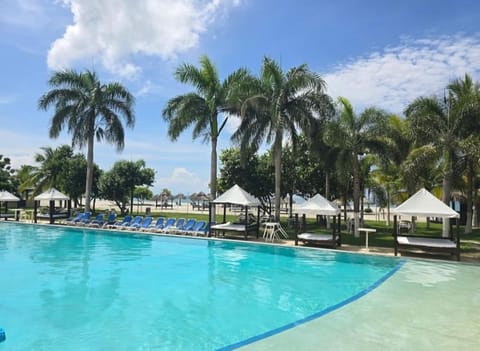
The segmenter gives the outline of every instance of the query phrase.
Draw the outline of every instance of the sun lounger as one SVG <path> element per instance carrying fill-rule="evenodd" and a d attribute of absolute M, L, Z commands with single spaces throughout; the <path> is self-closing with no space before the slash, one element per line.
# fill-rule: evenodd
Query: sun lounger
<path fill-rule="evenodd" d="M 175 226 L 176 220 L 175 218 L 168 218 L 167 220 L 161 227 L 154 230 L 156 232 L 164 232 L 169 229 L 171 229 L 172 226 Z"/>
<path fill-rule="evenodd" d="M 197 221 L 193 227 L 189 230 L 187 230 L 183 233 L 187 235 L 201 236 L 205 236 L 208 231 L 207 225 L 206 221 L 200 220 L 201 221 Z"/>
<path fill-rule="evenodd" d="M 160 230 L 163 233 L 173 233 L 181 228 L 182 228 L 185 223 L 185 218 L 179 218 L 175 223 L 169 226 L 165 226 L 164 228 Z"/>
<path fill-rule="evenodd" d="M 108 228 L 113 229 L 114 229 L 125 226 L 128 222 L 129 225 L 132 220 L 132 216 L 130 215 L 126 215 L 122 221 L 118 221 L 113 224 L 109 225 Z"/>
<path fill-rule="evenodd" d="M 159 217 L 155 223 L 155 225 L 147 227 L 148 228 L 140 228 L 141 231 L 146 231 L 153 232 L 162 228 L 164 228 L 163 227 L 165 223 L 165 218 L 163 217 Z"/>
<path fill-rule="evenodd" d="M 106 221 L 100 225 L 103 228 L 107 228 L 107 227 L 112 225 L 116 223 L 116 217 L 117 217 L 115 213 L 110 213 Z"/>
<path fill-rule="evenodd" d="M 150 225 L 153 219 L 151 216 L 148 216 L 143 219 L 144 220 L 138 223 L 133 223 L 131 226 L 132 229 L 134 229 L 138 230 L 142 228 L 148 228 Z"/>
<path fill-rule="evenodd" d="M 85 226 L 86 225 L 89 227 L 100 227 L 101 223 L 102 225 L 104 221 L 104 214 L 98 214 L 94 219 L 88 222 L 85 222 Z"/>
<path fill-rule="evenodd" d="M 80 213 L 75 216 L 76 217 L 69 218 L 62 222 L 60 223 L 62 224 L 69 225 L 73 225 L 77 222 L 83 219 L 85 215 L 84 213 Z"/>
<path fill-rule="evenodd" d="M 180 234 L 185 234 L 186 231 L 192 230 L 196 223 L 196 220 L 191 218 L 186 221 L 185 224 L 172 230 L 173 233 Z"/>
<path fill-rule="evenodd" d="M 122 229 L 127 230 L 131 228 L 132 227 L 134 228 L 142 222 L 143 218 L 143 216 L 137 216 L 130 222 L 124 223 L 124 224 L 119 226 L 118 229 Z"/>

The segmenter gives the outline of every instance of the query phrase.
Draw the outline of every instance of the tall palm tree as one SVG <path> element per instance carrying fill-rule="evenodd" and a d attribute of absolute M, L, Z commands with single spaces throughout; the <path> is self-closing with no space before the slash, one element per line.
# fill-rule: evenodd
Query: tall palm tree
<path fill-rule="evenodd" d="M 40 109 L 46 110 L 54 105 L 55 111 L 51 121 L 49 133 L 51 138 L 57 138 L 62 130 L 66 129 L 72 136 L 72 144 L 81 148 L 87 146 L 87 168 L 85 198 L 86 196 L 85 210 L 89 212 L 93 175 L 94 141 L 104 139 L 109 143 L 115 145 L 118 151 L 122 150 L 124 146 L 124 130 L 121 119 L 125 121 L 126 126 L 133 128 L 135 121 L 133 108 L 134 104 L 134 97 L 120 84 L 116 82 L 102 84 L 97 77 L 96 73 L 88 70 L 80 73 L 72 70 L 54 72 L 48 82 L 52 89 L 40 97 L 38 105 Z"/>
<path fill-rule="evenodd" d="M 479 84 L 474 82 L 467 73 L 463 79 L 457 79 L 453 81 L 447 86 L 452 100 L 452 112 L 464 115 L 465 131 L 465 135 L 459 146 L 463 153 L 466 166 L 466 172 L 467 184 L 466 188 L 467 210 L 465 233 L 472 233 L 472 228 L 473 206 L 474 184 L 474 180 L 480 157 L 480 138 L 477 136 L 480 129 L 480 88 Z"/>
<path fill-rule="evenodd" d="M 242 103 L 241 112 L 241 123 L 237 131 L 232 135 L 232 139 L 241 143 L 241 149 L 252 148 L 257 150 L 262 143 L 272 144 L 275 173 L 275 218 L 279 221 L 281 201 L 281 166 L 282 146 L 285 138 L 289 137 L 293 147 L 296 147 L 298 136 L 298 128 L 308 130 L 312 120 L 317 117 L 326 118 L 331 110 L 330 98 L 324 93 L 325 83 L 319 75 L 309 70 L 306 64 L 294 67 L 284 72 L 278 63 L 269 58 L 265 57 L 261 68 L 260 77 L 251 84 L 249 95 Z"/>
<path fill-rule="evenodd" d="M 163 110 L 163 119 L 169 123 L 168 134 L 171 140 L 175 141 L 183 131 L 192 126 L 193 130 L 192 135 L 193 139 L 202 138 L 204 142 L 211 142 L 210 179 L 210 193 L 213 200 L 217 195 L 217 144 L 219 136 L 225 126 L 230 114 L 235 114 L 239 103 L 237 93 L 241 84 L 250 78 L 246 69 L 238 69 L 227 77 L 224 81 L 220 81 L 217 69 L 207 56 L 201 56 L 199 68 L 185 63 L 179 66 L 175 73 L 175 78 L 182 83 L 191 84 L 197 91 L 177 96 L 169 100 Z M 225 118 L 219 123 L 220 114 Z"/>
<path fill-rule="evenodd" d="M 469 104 L 479 97 L 472 99 L 473 91 L 478 90 L 467 74 L 464 81 L 457 80 L 450 83 L 447 87 L 448 94 L 442 99 L 437 97 L 419 97 L 410 104 L 405 111 L 406 116 L 410 123 L 412 133 L 418 147 L 429 151 L 429 155 L 442 163 L 442 201 L 448 205 L 451 199 L 454 169 L 458 158 L 458 153 L 462 148 L 462 142 L 473 133 L 478 130 L 478 124 L 476 120 L 475 109 Z M 449 226 L 444 222 L 443 231 L 443 237 L 449 237 Z"/>
<path fill-rule="evenodd" d="M 365 110 L 358 116 L 354 113 L 353 107 L 349 101 L 343 97 L 338 98 L 338 112 L 335 120 L 328 124 L 324 138 L 327 144 L 340 150 L 343 155 L 340 159 L 344 159 L 346 155 L 351 163 L 351 173 L 353 184 L 354 219 L 355 225 L 354 233 L 357 238 L 359 236 L 358 227 L 359 228 L 361 188 L 360 159 L 367 152 L 376 153 L 382 153 L 385 147 L 382 136 L 387 115 L 384 111 L 374 108 L 369 108 Z"/>

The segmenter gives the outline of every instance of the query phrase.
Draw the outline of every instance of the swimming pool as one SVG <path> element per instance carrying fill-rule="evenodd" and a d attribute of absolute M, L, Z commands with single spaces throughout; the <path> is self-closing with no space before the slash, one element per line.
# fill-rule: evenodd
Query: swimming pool
<path fill-rule="evenodd" d="M 250 342 L 269 342 L 264 337 L 288 334 L 291 327 L 301 325 L 307 326 L 326 317 L 314 319 L 334 309 L 363 296 L 398 270 L 403 260 L 387 257 L 376 257 L 323 250 L 310 250 L 212 240 L 154 236 L 80 229 L 1 223 L 0 228 L 0 263 L 3 274 L 0 303 L 0 326 L 6 330 L 7 339 L 0 347 L 10 350 L 48 350 L 52 348 L 68 350 L 224 350 L 256 346 Z"/>

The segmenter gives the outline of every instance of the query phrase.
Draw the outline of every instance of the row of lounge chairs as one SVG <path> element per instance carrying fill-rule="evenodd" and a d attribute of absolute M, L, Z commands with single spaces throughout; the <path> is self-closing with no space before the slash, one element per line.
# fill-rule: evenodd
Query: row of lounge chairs
<path fill-rule="evenodd" d="M 93 220 L 89 211 L 78 215 L 63 222 L 63 224 L 68 225 L 84 226 L 108 229 L 129 230 L 135 230 L 147 232 L 191 235 L 198 236 L 205 236 L 208 232 L 208 225 L 206 221 L 198 220 L 191 218 L 187 220 L 184 218 L 171 218 L 159 217 L 155 222 L 152 216 L 136 216 L 126 215 L 121 221 L 117 221 L 116 215 L 113 212 L 106 217 L 102 214 L 97 215 Z"/>

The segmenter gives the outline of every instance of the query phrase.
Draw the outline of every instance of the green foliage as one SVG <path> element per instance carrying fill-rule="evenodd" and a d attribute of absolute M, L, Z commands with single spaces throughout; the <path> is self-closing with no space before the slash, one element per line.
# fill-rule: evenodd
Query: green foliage
<path fill-rule="evenodd" d="M 138 186 L 136 186 L 134 192 L 134 198 L 138 199 L 140 201 L 139 202 L 143 203 L 146 200 L 148 200 L 152 198 L 153 197 L 153 193 L 152 192 L 148 187 Z"/>
<path fill-rule="evenodd" d="M 220 170 L 220 177 L 218 181 L 219 192 L 223 193 L 235 184 L 237 184 L 250 193 L 260 199 L 266 199 L 273 191 L 273 168 L 270 155 L 258 156 L 254 153 L 247 150 L 248 155 L 242 156 L 238 148 L 225 149 L 221 151 L 220 159 L 222 166 Z M 242 158 L 247 162 L 241 162 Z"/>
<path fill-rule="evenodd" d="M 18 184 L 17 180 L 14 175 L 15 175 L 15 170 L 11 166 L 11 162 L 10 158 L 0 155 L 0 190 L 5 190 L 11 192 L 16 192 Z"/>
<path fill-rule="evenodd" d="M 128 200 L 130 200 L 130 211 L 133 211 L 133 201 L 135 188 L 138 186 L 150 186 L 154 183 L 155 174 L 154 170 L 146 167 L 145 161 L 141 160 L 135 161 L 130 161 L 123 160 L 115 162 L 115 163 L 110 171 L 103 173 L 99 182 L 99 187 L 100 197 L 110 200 L 115 201 L 117 205 L 123 213 L 126 208 Z"/>

